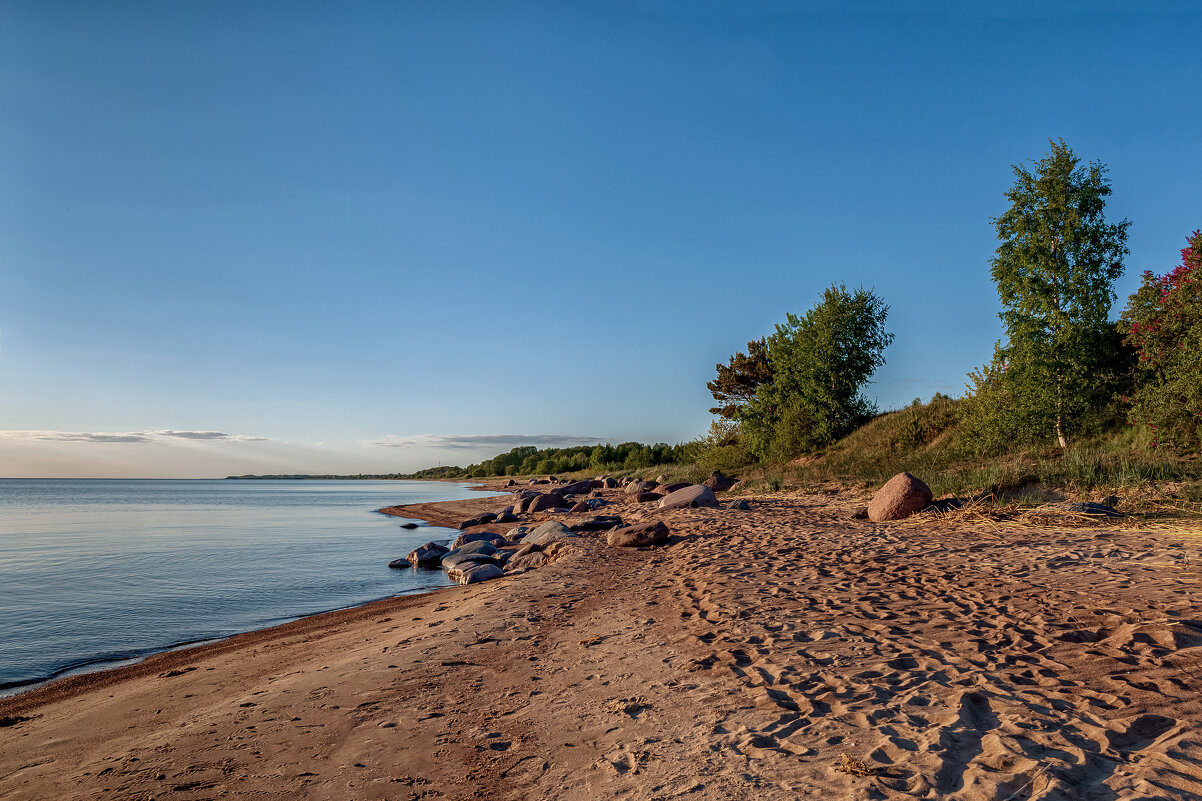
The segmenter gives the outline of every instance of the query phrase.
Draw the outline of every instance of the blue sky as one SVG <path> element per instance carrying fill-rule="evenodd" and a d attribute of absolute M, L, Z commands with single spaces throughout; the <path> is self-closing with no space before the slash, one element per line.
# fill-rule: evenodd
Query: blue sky
<path fill-rule="evenodd" d="M 1114 188 L 1109 215 L 1132 220 L 1127 274 L 1119 283 L 1120 306 L 1144 269 L 1168 270 L 1202 217 L 1199 199 L 1202 62 L 1195 47 L 1202 11 L 1198 3 L 591 3 L 1 2 L 0 13 L 0 385 L 0 475 L 208 476 L 247 472 L 368 472 L 474 461 L 523 442 L 684 441 L 706 430 L 713 366 L 793 312 L 805 312 L 832 281 L 872 287 L 888 302 L 894 341 L 869 393 L 886 409 L 938 391 L 959 395 L 967 372 L 989 359 L 1000 328 L 988 264 L 1013 164 L 1044 155 L 1049 137 L 1062 137 L 1082 157 L 1108 163 Z"/>

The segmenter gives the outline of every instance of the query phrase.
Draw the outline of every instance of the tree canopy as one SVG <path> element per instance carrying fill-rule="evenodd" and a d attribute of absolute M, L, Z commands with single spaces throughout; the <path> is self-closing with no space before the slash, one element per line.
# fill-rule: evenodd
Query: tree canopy
<path fill-rule="evenodd" d="M 1202 231 L 1195 230 L 1181 254 L 1181 264 L 1161 277 L 1145 271 L 1140 289 L 1130 299 L 1122 319 L 1127 342 L 1138 354 L 1141 381 L 1135 392 L 1129 417 L 1132 423 L 1149 425 L 1155 433 L 1154 444 L 1167 446 L 1179 451 L 1202 451 Z"/>
<path fill-rule="evenodd" d="M 993 220 L 999 241 L 991 270 L 1003 308 L 999 315 L 1004 324 L 1005 340 L 996 344 L 993 362 L 970 376 L 975 402 L 969 405 L 969 423 L 982 441 L 1000 442 L 1033 441 L 1052 436 L 1066 448 L 1070 431 L 1080 431 L 1113 394 L 1121 355 L 1114 325 L 1108 321 L 1116 280 L 1122 274 L 1129 221 L 1108 222 L 1104 214 L 1106 199 L 1112 191 L 1105 164 L 1082 161 L 1062 140 L 1053 140 L 1048 154 L 1030 168 L 1014 164 L 1015 183 L 1005 194 L 1011 208 Z"/>
<path fill-rule="evenodd" d="M 826 288 L 820 303 L 800 317 L 790 314 L 766 341 L 772 378 L 759 386 L 753 398 L 737 412 L 746 446 L 762 461 L 782 461 L 819 448 L 850 432 L 877 412 L 875 405 L 860 392 L 877 368 L 885 363 L 882 354 L 894 337 L 884 329 L 888 306 L 871 291 L 860 288 L 851 293 L 842 283 Z"/>
<path fill-rule="evenodd" d="M 717 378 L 707 383 L 707 387 L 719 405 L 710 409 L 710 413 L 728 420 L 734 420 L 741 408 L 752 401 L 759 386 L 770 381 L 773 375 L 768 353 L 766 338 L 747 342 L 747 353 L 739 352 L 731 356 L 727 365 L 715 364 Z"/>

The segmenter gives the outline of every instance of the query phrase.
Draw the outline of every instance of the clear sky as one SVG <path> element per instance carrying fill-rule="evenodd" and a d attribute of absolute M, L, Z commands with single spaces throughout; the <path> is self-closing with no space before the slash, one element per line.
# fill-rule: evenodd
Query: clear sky
<path fill-rule="evenodd" d="M 832 281 L 875 288 L 891 307 L 889 327 L 897 336 L 869 393 L 886 409 L 938 392 L 961 394 L 967 372 L 989 359 L 1001 327 L 988 265 L 1013 163 L 1042 157 L 1052 136 L 1111 169 L 1110 216 L 1132 220 L 1127 274 L 1119 283 L 1120 307 L 1144 269 L 1167 271 L 1202 218 L 1202 58 L 1198 51 L 1199 2 L 458 2 L 0 2 L 0 468 L 1 476 L 212 476 L 248 472 L 375 472 L 475 461 L 515 446 L 601 440 L 684 441 L 705 432 L 713 366 L 793 312 L 805 312 Z"/>

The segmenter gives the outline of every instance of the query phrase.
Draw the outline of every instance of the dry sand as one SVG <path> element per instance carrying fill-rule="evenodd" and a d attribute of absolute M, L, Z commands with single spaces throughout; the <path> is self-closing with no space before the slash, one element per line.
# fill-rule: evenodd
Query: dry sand
<path fill-rule="evenodd" d="M 1181 799 L 1202 797 L 1202 613 L 1197 606 L 1202 552 L 1199 536 L 1106 527 L 1047 529 L 957 527 L 953 519 L 884 525 L 845 519 L 851 500 L 834 495 L 753 498 L 754 511 L 682 510 L 663 515 L 677 539 L 665 549 L 615 550 L 590 537 L 569 557 L 532 573 L 319 616 L 56 685 L 0 702 L 0 716 L 30 718 L 0 729 L 0 797 L 50 799 L 310 798 L 315 799 L 514 798 L 867 799 Z M 456 520 L 503 504 L 483 499 L 423 514 Z M 630 521 L 660 517 L 649 504 L 615 509 Z"/>

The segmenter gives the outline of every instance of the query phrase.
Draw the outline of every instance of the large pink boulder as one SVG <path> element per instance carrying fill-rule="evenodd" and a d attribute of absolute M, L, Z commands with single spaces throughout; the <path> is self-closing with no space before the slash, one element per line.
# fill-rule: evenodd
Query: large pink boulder
<path fill-rule="evenodd" d="M 706 507 L 717 508 L 719 504 L 712 490 L 701 485 L 689 485 L 664 496 L 659 505 L 660 509 Z"/>
<path fill-rule="evenodd" d="M 525 512 L 532 513 L 543 511 L 549 509 L 558 508 L 563 506 L 563 499 L 561 495 L 557 493 L 546 493 L 530 500 L 524 509 Z"/>
<path fill-rule="evenodd" d="M 923 481 L 906 472 L 894 476 L 875 494 L 868 506 L 868 518 L 875 522 L 880 522 L 904 519 L 928 505 L 933 497 L 931 490 Z"/>

